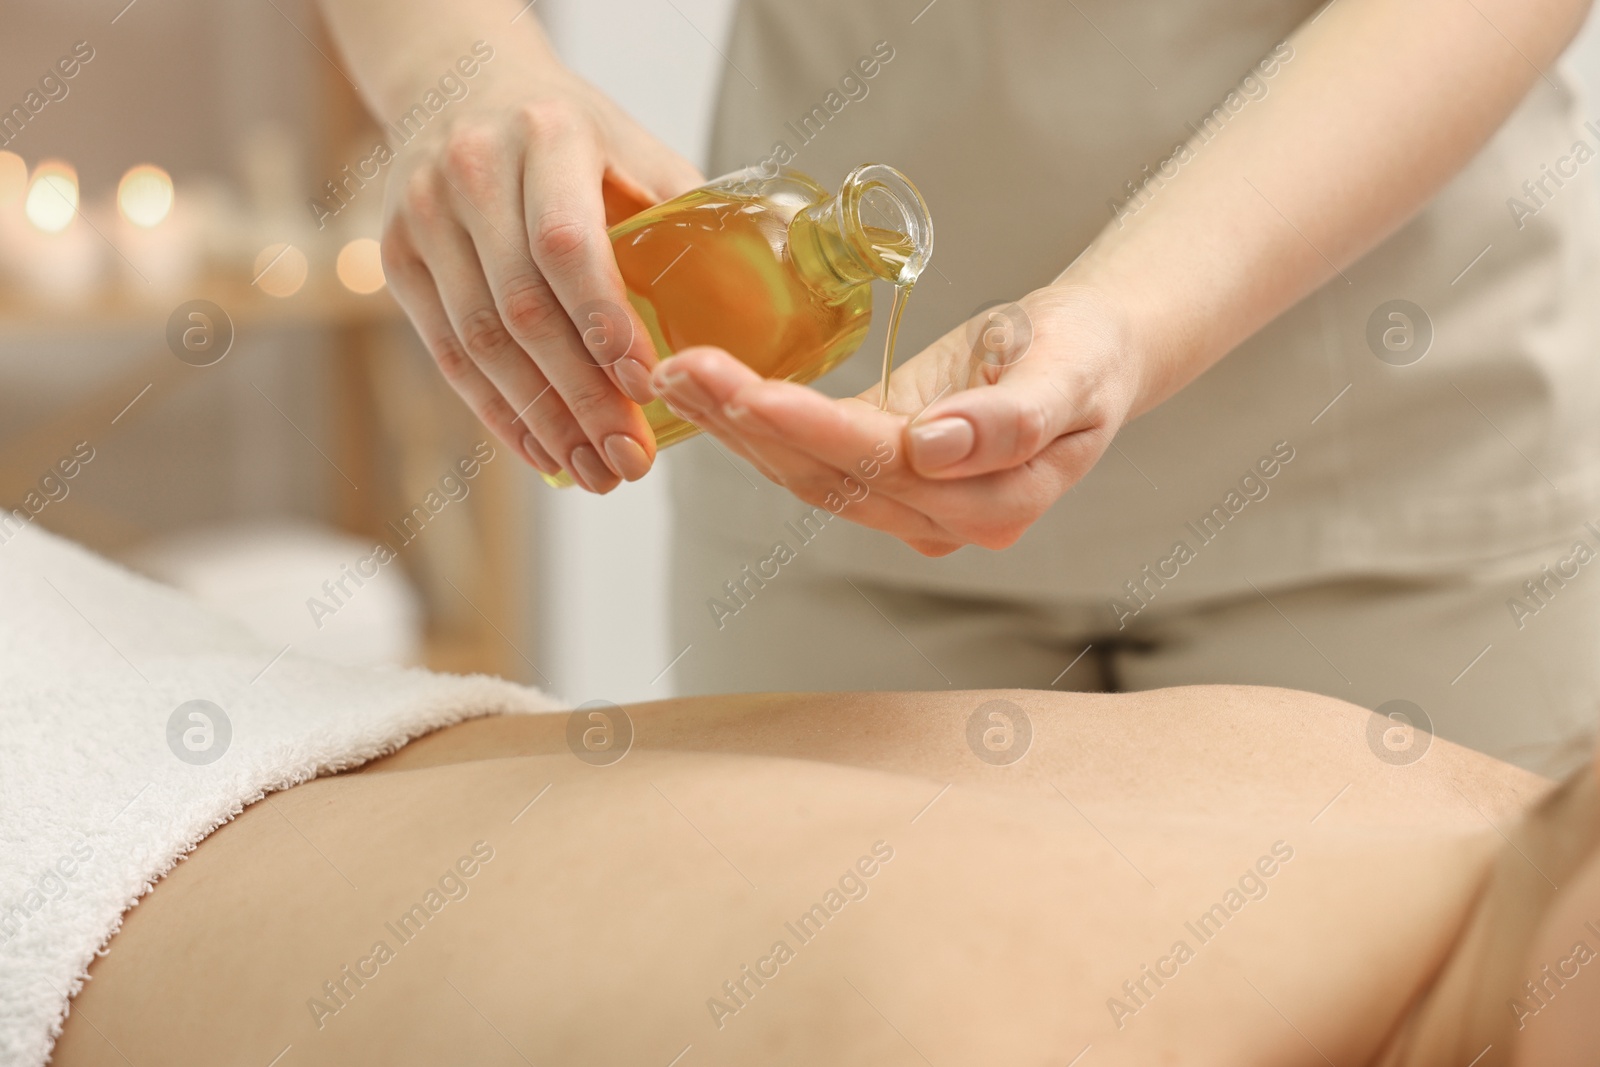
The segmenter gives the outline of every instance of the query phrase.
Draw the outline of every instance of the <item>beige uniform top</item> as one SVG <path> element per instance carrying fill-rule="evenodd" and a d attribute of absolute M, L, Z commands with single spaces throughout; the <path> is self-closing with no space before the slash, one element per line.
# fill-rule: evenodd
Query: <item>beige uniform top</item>
<path fill-rule="evenodd" d="M 1096 468 L 1013 547 L 999 554 L 971 547 L 943 559 L 925 559 L 887 535 L 840 522 L 806 551 L 813 566 L 936 590 L 1106 603 L 1151 565 L 1184 575 L 1161 592 L 1165 604 L 1346 574 L 1441 574 L 1573 536 L 1600 513 L 1600 329 L 1596 320 L 1600 121 L 1586 126 L 1569 80 L 1553 73 L 1428 208 L 1383 245 L 1244 344 L 1174 398 L 1124 429 Z M 1012 300 L 1054 278 L 1129 201 L 1130 184 L 1157 168 L 1197 128 L 1213 131 L 1272 87 L 1291 56 L 1229 98 L 1230 90 L 1317 8 L 1313 0 L 986 0 L 743 0 L 736 16 L 715 127 L 711 174 L 770 159 L 780 142 L 795 154 L 791 165 L 830 185 L 861 161 L 889 162 L 917 182 L 930 206 L 936 234 L 933 265 L 912 299 L 901 339 L 908 356 L 988 303 Z M 799 502 L 750 488 L 713 450 L 690 447 L 675 480 L 681 547 L 713 552 L 781 529 Z M 1431 347 L 1417 363 L 1383 345 L 1405 342 L 1403 321 L 1380 316 L 1376 353 L 1367 336 L 1375 310 L 1397 298 L 1421 306 L 1432 326 Z M 839 396 L 875 381 L 881 320 L 861 352 L 821 385 Z M 1174 562 L 1179 541 L 1193 558 Z"/>

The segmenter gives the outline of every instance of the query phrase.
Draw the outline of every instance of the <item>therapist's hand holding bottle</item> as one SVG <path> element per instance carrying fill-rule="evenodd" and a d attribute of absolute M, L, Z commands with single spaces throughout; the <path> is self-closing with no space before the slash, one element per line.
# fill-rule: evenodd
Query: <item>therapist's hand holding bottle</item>
<path fill-rule="evenodd" d="M 585 488 L 600 493 L 649 472 L 655 440 L 638 405 L 651 399 L 650 373 L 658 362 L 648 333 L 630 308 L 605 230 L 608 224 L 703 183 L 698 170 L 631 120 L 612 101 L 559 63 L 532 11 L 494 0 L 393 4 L 370 0 L 329 0 L 322 6 L 374 114 L 396 123 L 448 74 L 467 86 L 467 94 L 437 112 L 389 167 L 382 248 L 386 280 L 446 378 L 495 436 L 548 475 L 565 469 Z M 596 339 L 586 308 L 618 309 L 635 320 Z M 469 80 L 460 76 L 455 65 L 480 40 L 494 53 Z M 625 352 L 606 352 L 599 346 L 620 335 L 632 338 Z"/>
<path fill-rule="evenodd" d="M 896 370 L 888 414 L 865 397 L 834 401 L 790 383 L 763 380 L 725 353 L 702 348 L 677 355 L 653 377 L 662 397 L 809 503 L 822 504 L 890 441 L 895 457 L 873 469 L 872 492 L 840 514 L 894 534 L 926 554 L 1011 543 L 1094 464 L 1122 424 L 1174 395 L 1237 345 L 1396 230 L 1466 164 L 1578 32 L 1589 0 L 1341 0 L 1324 6 L 1284 44 L 1296 58 L 1275 76 L 1273 92 L 1240 112 L 1132 215 L 1116 222 L 1050 286 L 1019 298 L 1034 334 L 1021 358 L 987 367 L 965 324 Z M 606 186 L 621 213 L 693 188 L 700 175 L 559 63 L 522 0 L 321 0 L 331 25 L 377 115 L 402 115 L 474 40 L 485 39 L 502 55 L 468 100 L 406 151 L 390 183 L 390 221 L 383 248 L 390 283 L 452 383 L 503 440 L 524 441 L 517 420 L 531 428 L 524 454 L 543 470 L 561 464 L 585 487 L 602 492 L 649 469 L 654 444 L 634 399 L 647 399 L 655 360 L 647 334 L 636 322 L 625 358 L 587 354 L 573 317 L 594 300 L 628 308 L 606 233 Z"/>

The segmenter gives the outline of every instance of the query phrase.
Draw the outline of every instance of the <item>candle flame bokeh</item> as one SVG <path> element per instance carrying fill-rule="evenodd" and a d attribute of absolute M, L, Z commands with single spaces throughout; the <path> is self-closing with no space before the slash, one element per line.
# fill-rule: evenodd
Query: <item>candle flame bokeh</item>
<path fill-rule="evenodd" d="M 49 233 L 64 231 L 77 213 L 79 194 L 77 174 L 72 165 L 56 160 L 47 160 L 39 164 L 29 186 L 24 207 L 26 218 L 39 230 Z"/>
<path fill-rule="evenodd" d="M 253 266 L 254 282 L 263 292 L 276 297 L 289 297 L 299 291 L 306 281 L 308 273 L 308 261 L 305 253 L 293 245 L 279 242 L 269 245 L 258 253 Z"/>
<path fill-rule="evenodd" d="M 172 179 L 164 169 L 154 165 L 142 164 L 127 170 L 119 184 L 117 194 L 118 208 L 123 218 L 136 225 L 147 228 L 154 227 L 167 218 L 172 209 L 175 197 Z"/>
<path fill-rule="evenodd" d="M 348 242 L 340 251 L 337 258 L 336 269 L 339 280 L 352 292 L 363 295 L 376 292 L 384 287 L 386 281 L 382 265 L 379 241 L 363 237 Z"/>

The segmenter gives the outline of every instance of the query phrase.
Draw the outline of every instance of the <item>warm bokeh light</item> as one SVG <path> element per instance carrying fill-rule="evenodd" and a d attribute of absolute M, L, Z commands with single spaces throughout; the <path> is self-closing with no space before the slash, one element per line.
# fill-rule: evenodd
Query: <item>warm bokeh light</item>
<path fill-rule="evenodd" d="M 24 210 L 29 221 L 40 230 L 51 233 L 61 232 L 71 223 L 76 213 L 79 199 L 78 181 L 75 169 L 64 161 L 43 161 L 36 169 L 27 193 Z"/>
<path fill-rule="evenodd" d="M 385 284 L 379 241 L 369 238 L 357 238 L 346 244 L 338 254 L 336 265 L 337 276 L 347 289 L 358 294 L 370 294 L 383 288 Z"/>
<path fill-rule="evenodd" d="M 154 227 L 168 217 L 174 204 L 174 190 L 172 180 L 165 170 L 157 166 L 146 164 L 133 167 L 124 174 L 118 186 L 117 201 L 120 213 L 130 222 L 142 227 Z"/>
<path fill-rule="evenodd" d="M 308 260 L 304 253 L 293 245 L 282 243 L 275 243 L 264 248 L 256 257 L 253 269 L 256 284 L 264 292 L 277 297 L 288 297 L 299 291 L 305 282 L 308 274 Z"/>
<path fill-rule="evenodd" d="M 0 150 L 0 205 L 8 205 L 20 199 L 25 193 L 28 181 L 28 173 L 26 164 L 20 156 L 12 152 Z"/>

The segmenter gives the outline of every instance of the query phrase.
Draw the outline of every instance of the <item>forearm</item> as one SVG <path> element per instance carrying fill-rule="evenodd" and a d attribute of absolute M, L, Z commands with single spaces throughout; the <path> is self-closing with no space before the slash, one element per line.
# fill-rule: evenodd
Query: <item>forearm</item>
<path fill-rule="evenodd" d="M 1133 416 L 1149 410 L 1179 390 L 1261 327 L 1363 255 L 1418 211 L 1484 144 L 1576 33 L 1588 9 L 1588 0 L 1338 0 L 1291 37 L 1293 56 L 1267 81 L 1268 93 L 1242 107 L 1219 132 L 1189 142 L 1174 175 L 1151 183 L 1057 284 L 1087 285 L 1102 291 L 1125 317 L 1143 370 Z"/>
<path fill-rule="evenodd" d="M 381 118 L 398 114 L 413 104 L 480 39 L 494 49 L 498 61 L 484 68 L 482 81 L 491 84 L 510 78 L 528 79 L 560 67 L 534 9 L 524 10 L 525 0 L 318 0 L 333 38 L 338 45 L 346 72 L 356 81 L 368 106 Z"/>

